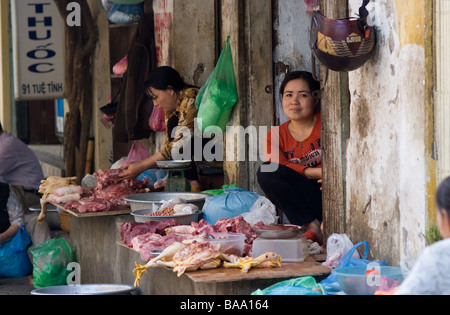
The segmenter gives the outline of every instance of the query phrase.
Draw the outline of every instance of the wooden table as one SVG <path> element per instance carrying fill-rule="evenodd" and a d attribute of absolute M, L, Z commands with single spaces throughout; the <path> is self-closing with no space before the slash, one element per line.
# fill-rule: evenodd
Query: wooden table
<path fill-rule="evenodd" d="M 98 212 L 93 212 L 81 213 L 76 210 L 69 209 L 65 209 L 64 206 L 65 205 L 53 203 L 52 202 L 50 203 L 54 205 L 60 209 L 78 218 L 96 217 L 109 216 L 113 216 L 130 214 L 131 210 L 129 205 L 115 207 L 108 211 Z"/>
<path fill-rule="evenodd" d="M 202 283 L 207 282 L 211 283 L 216 282 L 230 282 L 246 280 L 261 279 L 279 279 L 294 278 L 308 276 L 321 276 L 330 274 L 331 269 L 322 265 L 322 264 L 316 261 L 310 256 L 304 262 L 290 263 L 282 263 L 281 268 L 252 268 L 247 273 L 241 272 L 241 268 L 230 268 L 220 267 L 215 269 L 205 270 L 200 270 L 193 272 L 187 272 L 185 275 L 193 281 L 197 283 Z"/>

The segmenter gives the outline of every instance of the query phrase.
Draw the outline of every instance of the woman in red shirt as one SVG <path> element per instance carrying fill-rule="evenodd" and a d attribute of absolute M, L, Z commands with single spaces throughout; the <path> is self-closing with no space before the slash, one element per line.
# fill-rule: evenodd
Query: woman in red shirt
<path fill-rule="evenodd" d="M 262 189 L 275 206 L 283 211 L 290 223 L 304 226 L 312 234 L 314 239 L 320 243 L 324 240 L 320 227 L 322 219 L 322 199 L 321 186 L 318 182 L 322 177 L 321 130 L 320 97 L 320 84 L 312 78 L 311 72 L 297 71 L 287 74 L 281 86 L 280 91 L 282 98 L 284 112 L 290 120 L 278 127 L 273 128 L 267 135 L 264 149 L 266 162 L 258 171 L 258 181 Z"/>

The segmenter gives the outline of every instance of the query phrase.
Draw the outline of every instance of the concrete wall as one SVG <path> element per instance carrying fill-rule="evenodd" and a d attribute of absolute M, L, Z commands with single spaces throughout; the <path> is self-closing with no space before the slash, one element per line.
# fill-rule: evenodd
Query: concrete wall
<path fill-rule="evenodd" d="M 347 144 L 347 162 L 346 179 L 347 211 L 346 224 L 350 235 L 369 240 L 374 256 L 387 259 L 394 263 L 406 256 L 417 256 L 425 244 L 424 234 L 428 224 L 428 191 L 434 175 L 430 175 L 431 147 L 429 135 L 432 128 L 431 105 L 427 97 L 430 86 L 428 78 L 430 71 L 427 65 L 426 30 L 430 25 L 426 23 L 428 10 L 425 1 L 389 1 L 376 1 L 370 5 L 371 16 L 378 35 L 377 49 L 373 58 L 360 69 L 349 74 L 349 85 L 351 101 L 350 116 L 350 137 Z M 355 16 L 362 1 L 350 1 L 350 15 Z"/>

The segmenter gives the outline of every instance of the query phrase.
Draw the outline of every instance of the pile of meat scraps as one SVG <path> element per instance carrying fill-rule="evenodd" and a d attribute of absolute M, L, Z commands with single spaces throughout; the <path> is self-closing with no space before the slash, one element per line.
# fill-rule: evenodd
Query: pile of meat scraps
<path fill-rule="evenodd" d="M 97 183 L 96 187 L 91 189 L 84 197 L 79 200 L 75 200 L 67 202 L 64 208 L 68 210 L 75 210 L 80 213 L 97 212 L 106 212 L 116 207 L 125 205 L 124 197 L 135 194 L 147 192 L 145 187 L 148 180 L 147 178 L 143 181 L 137 180 L 128 181 L 123 179 L 119 176 L 123 171 L 122 169 L 110 169 L 112 170 L 104 171 L 100 170 L 92 174 L 97 178 Z"/>
<path fill-rule="evenodd" d="M 200 222 L 192 222 L 191 225 L 180 225 L 177 220 L 171 219 L 160 222 L 150 221 L 143 223 L 129 222 L 131 223 L 123 223 L 120 230 L 122 241 L 129 247 L 140 253 L 142 261 L 148 261 L 155 256 L 151 254 L 152 251 L 164 249 L 174 243 L 206 236 L 211 233 L 243 233 L 246 237 L 243 256 L 251 254 L 253 240 L 257 238 L 257 235 L 248 223 L 244 220 L 241 215 L 231 219 L 222 219 L 212 226 L 202 219 Z"/>

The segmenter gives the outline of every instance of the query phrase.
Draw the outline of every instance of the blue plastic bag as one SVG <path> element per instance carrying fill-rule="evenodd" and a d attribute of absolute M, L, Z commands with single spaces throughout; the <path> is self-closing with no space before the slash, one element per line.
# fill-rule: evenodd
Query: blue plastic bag
<path fill-rule="evenodd" d="M 213 225 L 219 220 L 223 218 L 234 218 L 246 212 L 249 212 L 252 206 L 260 196 L 259 194 L 247 191 L 238 187 L 234 188 L 228 188 L 224 189 L 224 194 L 219 195 L 206 198 L 204 207 L 203 208 L 203 219 L 210 224 Z"/>
<path fill-rule="evenodd" d="M 149 187 L 153 187 L 155 183 L 159 180 L 163 179 L 167 176 L 167 172 L 163 170 L 157 169 L 151 169 L 147 170 L 138 176 L 137 179 L 143 181 L 144 179 L 148 179 L 149 180 L 147 186 Z"/>
<path fill-rule="evenodd" d="M 33 268 L 27 252 L 27 248 L 31 243 L 31 241 L 25 226 L 22 226 L 13 239 L 10 241 L 3 243 L 0 249 L 0 278 L 19 278 L 27 276 L 31 273 Z"/>
<path fill-rule="evenodd" d="M 369 253 L 368 241 L 364 241 L 357 244 L 344 255 L 339 263 L 338 268 L 356 266 L 366 266 L 370 263 L 376 262 L 381 266 L 385 266 L 387 261 L 375 260 L 371 261 L 366 259 Z M 328 294 L 334 294 L 341 291 L 337 278 L 335 274 L 331 274 L 330 276 L 320 282 L 320 283 L 325 289 Z M 352 258 L 353 254 L 361 244 L 365 246 L 365 252 L 363 258 Z"/>

